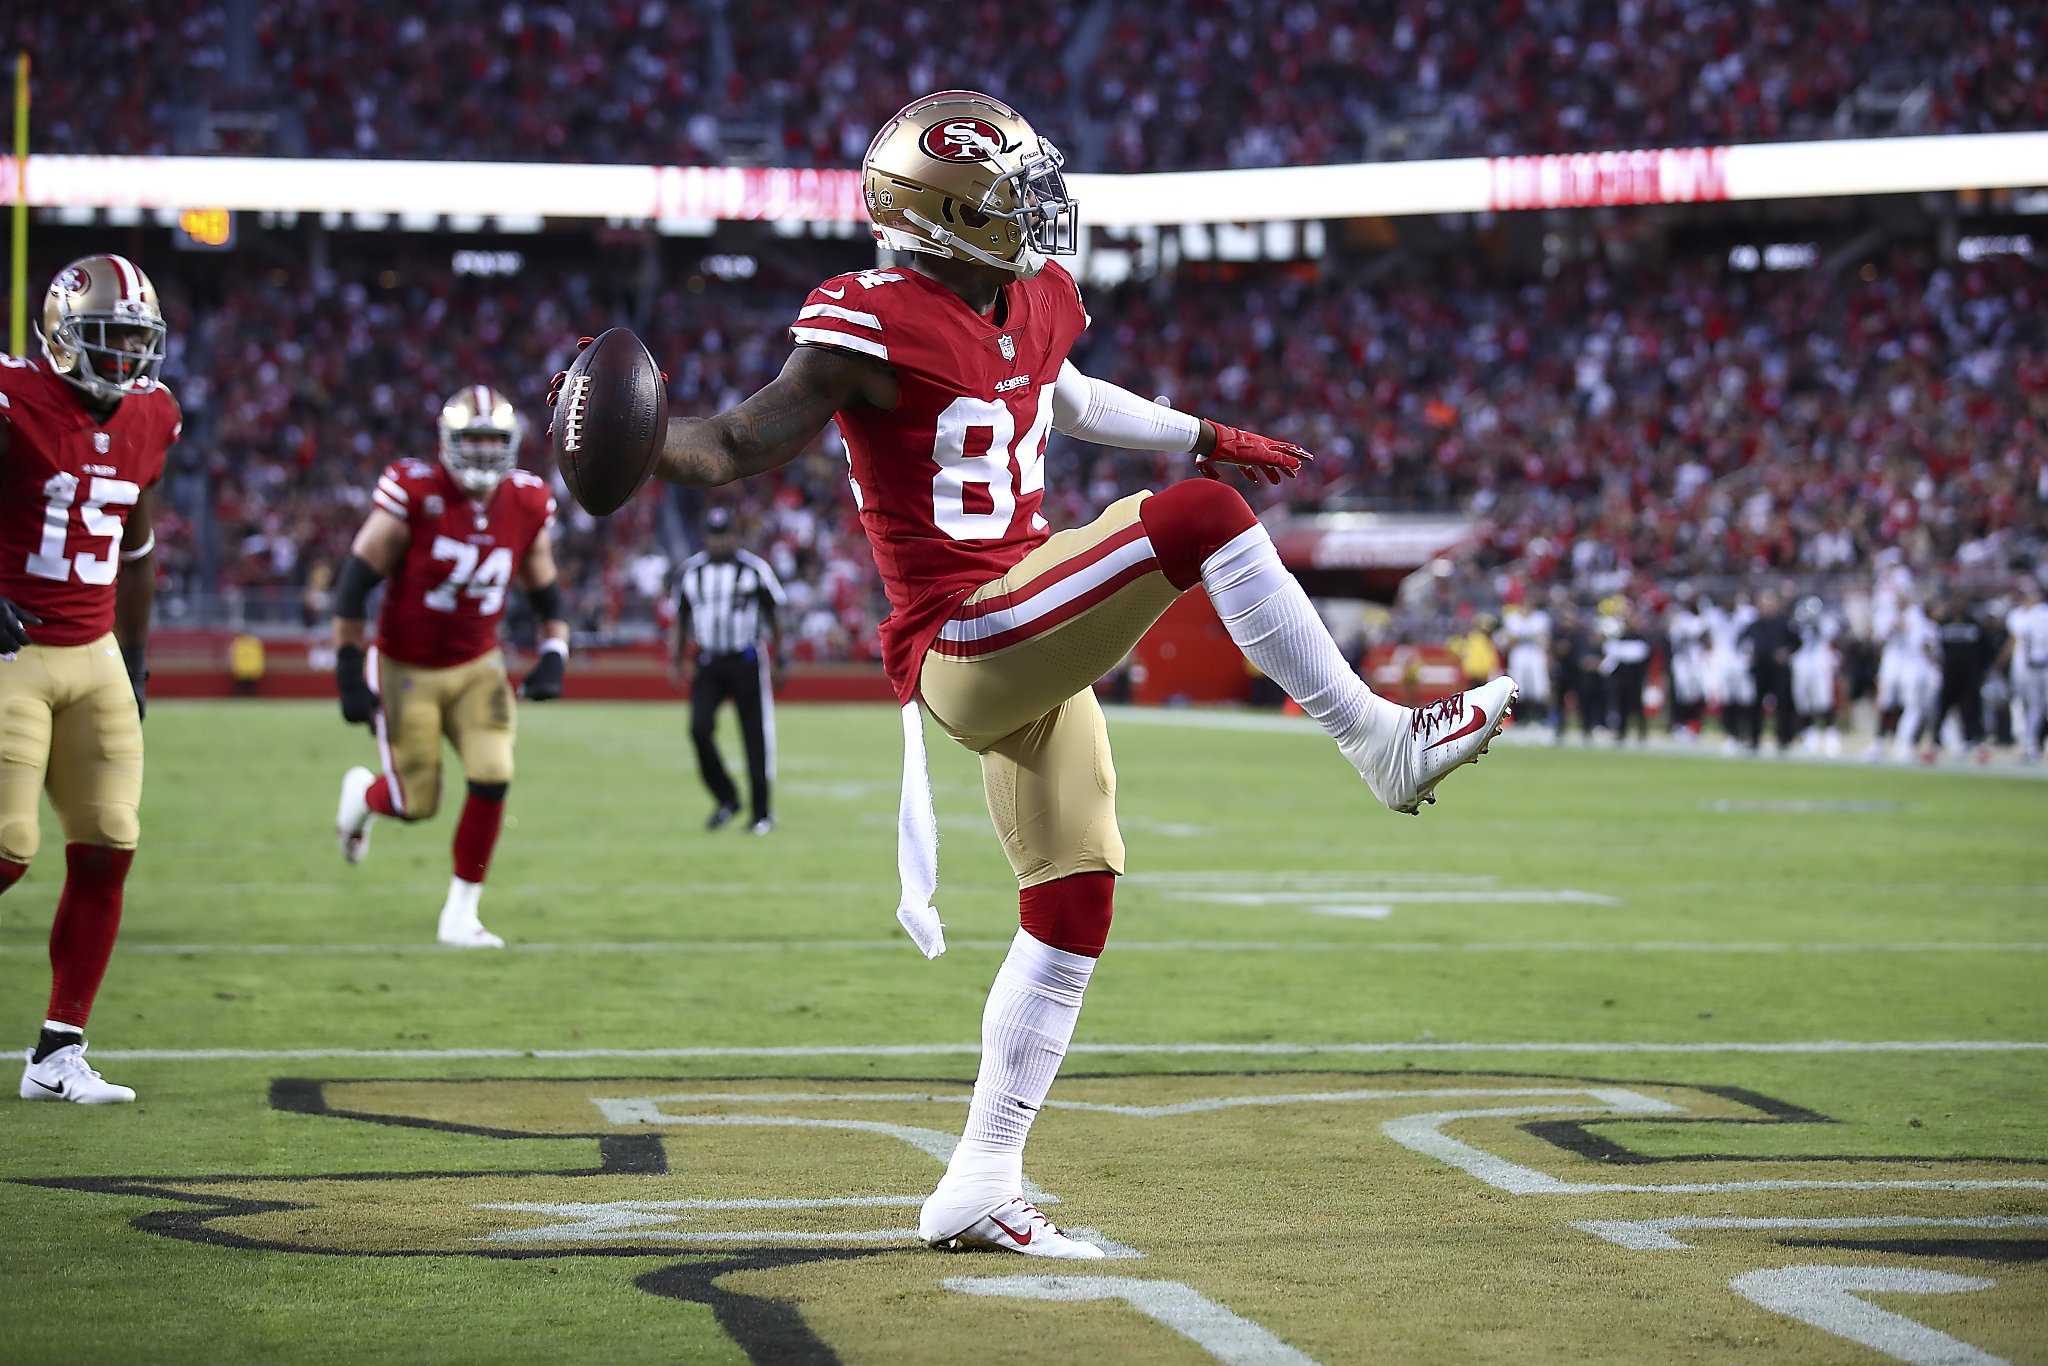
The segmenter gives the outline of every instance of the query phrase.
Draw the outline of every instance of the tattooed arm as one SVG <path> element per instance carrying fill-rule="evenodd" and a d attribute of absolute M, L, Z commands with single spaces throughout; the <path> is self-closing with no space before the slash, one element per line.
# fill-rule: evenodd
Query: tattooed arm
<path fill-rule="evenodd" d="M 782 466 L 798 455 L 840 410 L 851 407 L 893 408 L 897 400 L 896 376 L 886 364 L 836 349 L 801 344 L 794 349 L 778 377 L 736 407 L 707 419 L 672 418 L 656 472 L 659 479 L 692 488 L 721 485 Z"/>

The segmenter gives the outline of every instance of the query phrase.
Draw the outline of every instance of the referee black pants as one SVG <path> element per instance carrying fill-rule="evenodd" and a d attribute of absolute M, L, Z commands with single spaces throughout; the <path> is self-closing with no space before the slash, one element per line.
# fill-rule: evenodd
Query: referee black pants
<path fill-rule="evenodd" d="M 756 823 L 771 816 L 772 717 L 769 713 L 769 683 L 764 657 L 756 650 L 699 657 L 691 697 L 691 734 L 703 782 L 720 806 L 739 807 L 739 795 L 714 743 L 717 708 L 731 698 L 738 714 L 748 762 L 752 817 Z"/>

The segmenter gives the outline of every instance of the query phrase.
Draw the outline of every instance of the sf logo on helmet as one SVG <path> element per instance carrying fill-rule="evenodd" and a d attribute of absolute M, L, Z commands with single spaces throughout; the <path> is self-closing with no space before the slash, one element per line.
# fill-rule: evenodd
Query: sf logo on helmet
<path fill-rule="evenodd" d="M 1013 149 L 1005 143 L 1001 131 L 991 124 L 978 118 L 958 118 L 934 125 L 926 131 L 921 140 L 922 150 L 935 159 L 958 162 L 992 161 L 1001 153 Z"/>
<path fill-rule="evenodd" d="M 73 294 L 83 293 L 90 288 L 90 277 L 86 271 L 76 266 L 70 266 L 60 273 L 55 283 L 55 288 L 60 291 Z"/>

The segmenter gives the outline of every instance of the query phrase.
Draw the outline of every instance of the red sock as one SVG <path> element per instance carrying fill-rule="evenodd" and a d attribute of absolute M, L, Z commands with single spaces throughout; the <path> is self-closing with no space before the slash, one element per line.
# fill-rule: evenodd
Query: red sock
<path fill-rule="evenodd" d="M 27 871 L 27 864 L 0 857 L 0 893 L 3 893 L 21 879 Z"/>
<path fill-rule="evenodd" d="M 1020 895 L 1020 921 L 1026 933 L 1053 948 L 1093 958 L 1101 956 L 1112 920 L 1115 874 L 1104 871 L 1077 874 L 1023 889 Z"/>
<path fill-rule="evenodd" d="M 365 794 L 366 803 L 371 811 L 383 815 L 391 816 L 398 814 L 393 803 L 389 777 L 379 775 Z"/>
<path fill-rule="evenodd" d="M 496 795 L 481 795 L 472 789 L 466 798 L 453 841 L 453 869 L 455 878 L 474 883 L 483 883 L 500 830 L 504 808 L 504 785 L 496 785 Z"/>
<path fill-rule="evenodd" d="M 53 980 L 47 1019 L 84 1029 L 117 936 L 122 910 L 123 888 L 135 851 L 74 843 L 66 846 L 67 877 L 56 910 L 49 943 Z"/>

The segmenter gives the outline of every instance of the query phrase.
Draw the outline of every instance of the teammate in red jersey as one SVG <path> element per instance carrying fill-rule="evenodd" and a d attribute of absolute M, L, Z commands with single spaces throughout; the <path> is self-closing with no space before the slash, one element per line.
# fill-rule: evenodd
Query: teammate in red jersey
<path fill-rule="evenodd" d="M 376 816 L 423 821 L 439 809 L 443 735 L 456 746 L 469 788 L 453 843 L 454 870 L 437 931 L 441 942 L 459 947 L 502 948 L 503 940 L 483 927 L 478 912 L 483 880 L 499 833 L 512 766 L 516 708 L 497 634 L 507 592 L 516 575 L 541 626 L 540 658 L 520 689 L 531 702 L 559 697 L 569 647 L 551 542 L 555 503 L 543 480 L 515 467 L 523 424 L 508 398 L 484 385 L 472 385 L 449 398 L 439 419 L 439 461 L 399 460 L 384 471 L 336 586 L 334 633 L 341 708 L 346 721 L 370 724 L 376 738 L 382 774 L 357 766 L 343 777 L 337 820 L 339 844 L 349 863 L 362 861 Z M 388 578 L 374 647 L 365 650 L 365 603 L 372 588 Z"/>
<path fill-rule="evenodd" d="M 56 276 L 43 304 L 41 361 L 0 355 L 0 893 L 22 878 L 39 845 L 38 793 L 46 789 L 66 835 L 66 873 L 49 944 L 53 983 L 46 1018 L 19 1085 L 23 1099 L 104 1103 L 133 1101 L 132 1089 L 107 1083 L 84 1060 L 84 1030 L 119 928 L 125 881 L 138 839 L 146 640 L 154 591 L 152 504 L 168 451 L 182 431 L 179 407 L 158 379 L 168 333 L 154 287 L 140 270 L 123 257 L 99 254 L 72 263 Z"/>
<path fill-rule="evenodd" d="M 905 709 L 906 777 L 898 844 L 905 894 L 897 916 L 928 957 L 944 949 L 932 894 L 936 851 L 918 702 L 960 743 L 981 755 L 989 810 L 1020 883 L 1021 925 L 984 1011 L 981 1063 L 964 1136 L 920 1217 L 920 1235 L 935 1245 L 970 1243 L 1054 1258 L 1100 1258 L 1100 1248 L 1062 1234 L 1023 1198 L 1023 1143 L 1062 1059 L 1110 923 L 1114 880 L 1124 867 L 1107 733 L 1090 685 L 1120 660 L 1179 593 L 1201 583 L 1238 646 L 1323 726 L 1382 803 L 1411 813 L 1495 735 L 1515 694 L 1505 678 L 1418 711 L 1375 697 L 1342 655 L 1245 500 L 1219 478 L 1226 464 L 1277 484 L 1309 457 L 1298 447 L 1165 408 L 1079 372 L 1066 357 L 1089 321 L 1072 277 L 1047 256 L 1073 251 L 1078 222 L 1057 151 L 1012 110 L 985 95 L 951 90 L 912 102 L 879 131 L 864 160 L 864 193 L 878 240 L 903 255 L 903 265 L 840 276 L 812 290 L 790 330 L 796 346 L 779 377 L 734 409 L 708 419 L 673 418 L 657 473 L 672 484 L 715 486 L 786 464 L 835 418 L 848 444 L 853 492 L 894 612 L 882 628 L 886 666 Z M 1088 526 L 1051 533 L 1041 514 L 1045 441 L 1051 429 L 1111 446 L 1191 452 L 1201 478 L 1119 500 Z"/>

